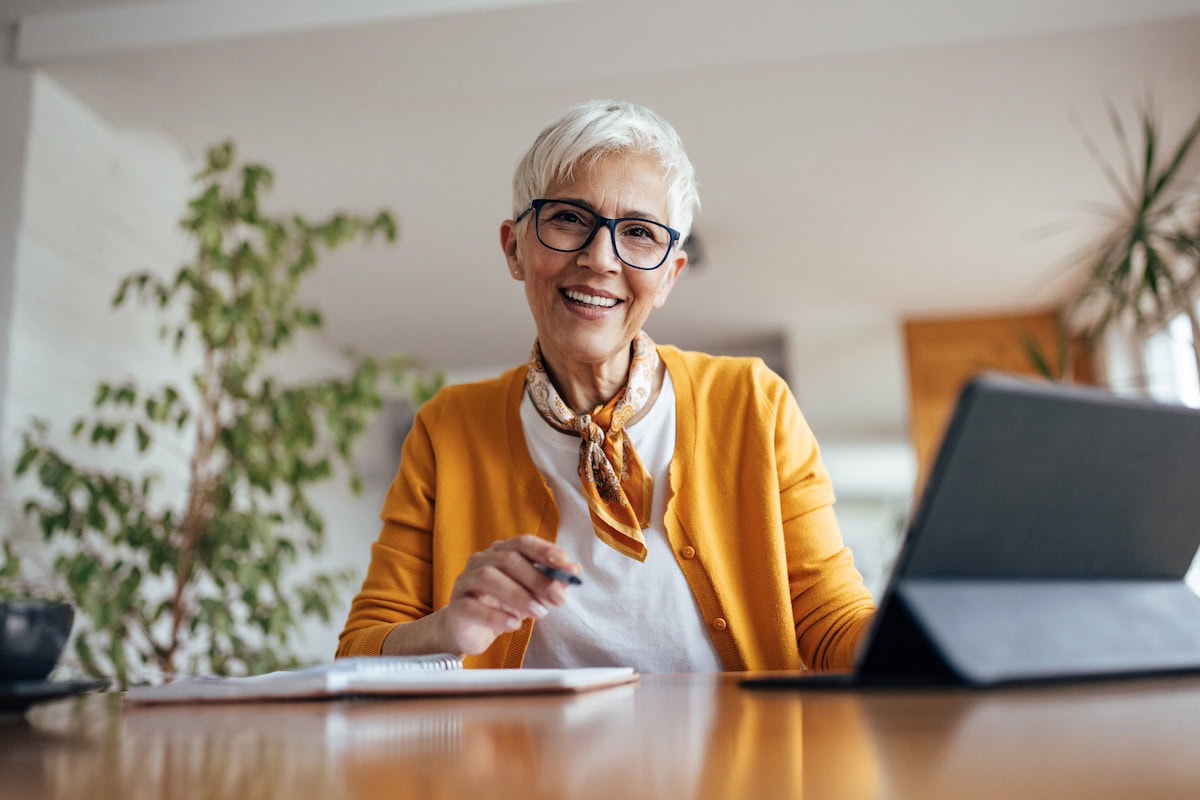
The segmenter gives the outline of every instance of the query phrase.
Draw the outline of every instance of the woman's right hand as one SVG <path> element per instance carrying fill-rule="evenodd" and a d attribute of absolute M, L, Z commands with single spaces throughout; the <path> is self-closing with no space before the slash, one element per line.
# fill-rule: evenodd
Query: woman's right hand
<path fill-rule="evenodd" d="M 427 616 L 395 627 L 386 638 L 381 649 L 381 655 L 407 655 L 449 651 L 461 655 L 476 655 L 485 651 L 500 635 L 517 630 L 526 618 L 544 616 L 551 606 L 562 606 L 567 600 L 566 587 L 533 567 L 537 562 L 579 575 L 579 566 L 570 562 L 565 552 L 551 543 L 531 535 L 524 535 L 495 543 L 470 557 L 465 568 L 455 581 L 449 604 Z"/>
<path fill-rule="evenodd" d="M 540 563 L 578 574 L 579 566 L 569 562 L 566 553 L 551 543 L 529 534 L 498 542 L 472 556 L 455 582 L 449 605 L 430 616 L 438 618 L 439 639 L 444 640 L 446 651 L 468 655 L 483 653 L 499 635 L 517 630 L 525 619 L 544 617 L 551 606 L 562 606 L 567 600 L 566 587 L 534 568 L 534 563 Z"/>

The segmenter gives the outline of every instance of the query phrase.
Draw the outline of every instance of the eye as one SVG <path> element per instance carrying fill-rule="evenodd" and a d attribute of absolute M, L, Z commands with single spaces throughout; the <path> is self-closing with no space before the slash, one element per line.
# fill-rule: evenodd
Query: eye
<path fill-rule="evenodd" d="M 567 224 L 585 224 L 579 213 L 571 210 L 561 210 L 554 213 L 550 221 Z"/>
<path fill-rule="evenodd" d="M 625 240 L 635 241 L 641 244 L 659 243 L 665 239 L 667 235 L 665 230 L 656 225 L 652 225 L 634 220 L 630 220 L 621 225 L 619 229 L 620 236 Z"/>
<path fill-rule="evenodd" d="M 594 224 L 594 217 L 584 209 L 568 203 L 557 203 L 551 202 L 544 205 L 541 210 L 539 218 L 539 223 L 549 228 L 556 228 L 560 230 L 590 230 Z"/>

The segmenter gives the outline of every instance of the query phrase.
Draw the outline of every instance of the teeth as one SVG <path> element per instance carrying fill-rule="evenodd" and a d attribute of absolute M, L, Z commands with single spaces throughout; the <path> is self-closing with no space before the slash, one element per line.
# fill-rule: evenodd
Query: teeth
<path fill-rule="evenodd" d="M 603 308 L 610 308 L 616 305 L 618 301 L 614 298 L 598 297 L 585 294 L 572 290 L 565 290 L 564 292 L 567 297 L 575 301 Z"/>

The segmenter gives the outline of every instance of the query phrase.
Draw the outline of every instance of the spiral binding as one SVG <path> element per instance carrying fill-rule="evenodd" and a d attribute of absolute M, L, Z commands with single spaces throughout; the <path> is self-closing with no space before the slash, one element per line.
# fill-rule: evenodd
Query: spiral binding
<path fill-rule="evenodd" d="M 331 674 L 363 676 L 384 675 L 407 672 L 448 671 L 463 669 L 463 663 L 461 658 L 452 654 L 435 654 L 408 656 L 384 656 L 380 657 L 366 656 L 338 659 L 331 664 L 316 668 L 326 674 Z"/>

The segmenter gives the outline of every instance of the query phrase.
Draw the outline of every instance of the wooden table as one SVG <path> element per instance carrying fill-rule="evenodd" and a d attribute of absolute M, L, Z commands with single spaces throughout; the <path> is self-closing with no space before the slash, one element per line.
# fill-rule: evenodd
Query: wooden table
<path fill-rule="evenodd" d="M 314 798 L 553 798 L 717 798 L 970 798 L 1088 798 L 1200 798 L 1200 677 L 995 690 L 828 692 L 752 691 L 739 688 L 736 675 L 643 676 L 639 684 L 577 695 L 123 708 L 120 695 L 93 695 L 39 706 L 22 719 L 0 723 L 0 798 L 59 799 Z"/>

